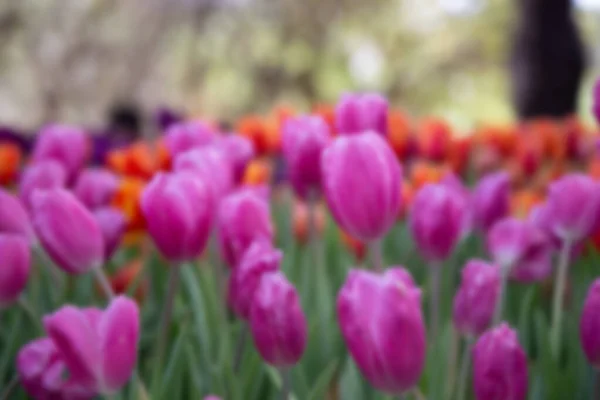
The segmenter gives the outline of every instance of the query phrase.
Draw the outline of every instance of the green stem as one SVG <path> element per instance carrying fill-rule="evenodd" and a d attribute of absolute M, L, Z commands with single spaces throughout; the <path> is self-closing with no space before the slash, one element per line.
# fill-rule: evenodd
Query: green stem
<path fill-rule="evenodd" d="M 500 274 L 501 274 L 500 288 L 498 296 L 496 302 L 493 320 L 493 326 L 497 325 L 501 322 L 502 318 L 503 311 L 504 305 L 504 300 L 506 296 L 507 284 L 508 278 L 510 271 L 510 267 L 501 266 Z"/>
<path fill-rule="evenodd" d="M 290 396 L 291 384 L 291 376 L 289 367 L 281 370 L 280 371 L 282 379 L 282 388 L 280 398 L 280 400 L 289 400 Z"/>
<path fill-rule="evenodd" d="M 101 266 L 97 266 L 99 267 L 93 268 L 93 273 L 95 278 L 102 289 L 106 298 L 110 301 L 116 296 L 109 281 L 104 271 Z"/>
<path fill-rule="evenodd" d="M 569 263 L 569 257 L 571 249 L 571 240 L 564 240 L 560 253 L 555 282 L 555 285 L 553 297 L 553 308 L 552 315 L 553 315 L 550 339 L 551 349 L 555 357 L 559 357 L 559 350 L 561 341 L 562 327 L 563 302 Z"/>
<path fill-rule="evenodd" d="M 175 296 L 176 295 L 179 282 L 180 269 L 180 265 L 171 265 L 169 268 L 169 273 L 167 293 L 160 321 L 159 333 L 156 341 L 153 376 L 151 387 L 152 389 L 151 393 L 154 394 L 158 393 L 160 377 L 160 373 L 164 364 L 165 360 L 163 360 L 167 341 L 169 328 L 171 321 Z"/>
<path fill-rule="evenodd" d="M 473 342 L 473 338 L 468 337 L 465 342 L 464 351 L 462 357 L 460 370 L 458 391 L 457 398 L 459 400 L 465 400 L 467 391 L 466 389 L 468 384 L 471 350 Z"/>
<path fill-rule="evenodd" d="M 432 341 L 437 339 L 437 335 L 439 331 L 439 326 L 440 314 L 439 310 L 440 302 L 441 280 L 441 265 L 432 264 L 430 267 L 430 288 L 431 292 L 430 301 L 430 330 Z"/>
<path fill-rule="evenodd" d="M 40 321 L 40 318 L 31 305 L 24 296 L 18 298 L 17 302 L 19 306 L 24 312 L 30 320 L 32 324 L 39 333 L 43 333 L 44 329 Z"/>
<path fill-rule="evenodd" d="M 447 376 L 444 399 L 448 400 L 452 397 L 452 393 L 454 388 L 456 377 L 456 369 L 458 353 L 459 341 L 459 336 L 457 331 L 451 326 L 451 342 L 449 354 L 447 364 L 446 370 L 448 371 Z"/>
<path fill-rule="evenodd" d="M 236 375 L 240 368 L 242 359 L 246 345 L 248 333 L 248 327 L 244 324 L 242 327 L 238 337 L 234 359 L 233 370 Z"/>
<path fill-rule="evenodd" d="M 373 267 L 376 272 L 381 272 L 384 270 L 382 250 L 382 245 L 381 240 L 375 240 L 369 243 L 369 250 Z"/>
<path fill-rule="evenodd" d="M 5 389 L 0 398 L 0 400 L 8 400 L 12 398 L 12 393 L 18 386 L 19 382 L 19 378 L 16 374 L 11 381 L 8 384 Z"/>

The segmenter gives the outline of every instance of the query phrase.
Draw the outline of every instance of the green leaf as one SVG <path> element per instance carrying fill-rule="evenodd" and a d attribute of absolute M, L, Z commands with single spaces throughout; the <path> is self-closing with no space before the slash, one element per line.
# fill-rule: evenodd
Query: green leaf
<path fill-rule="evenodd" d="M 310 393 L 307 398 L 309 400 L 319 400 L 324 399 L 335 375 L 337 371 L 338 364 L 338 360 L 334 360 L 330 362 L 330 363 L 321 374 L 315 383 Z"/>

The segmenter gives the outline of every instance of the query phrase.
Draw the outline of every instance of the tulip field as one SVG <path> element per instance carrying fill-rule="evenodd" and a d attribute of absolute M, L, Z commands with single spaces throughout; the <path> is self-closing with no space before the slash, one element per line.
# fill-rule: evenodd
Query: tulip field
<path fill-rule="evenodd" d="M 105 146 L 99 157 L 99 144 L 81 127 L 53 123 L 42 128 L 27 147 L 17 136 L 0 139 L 0 400 L 172 399 L 243 400 L 379 400 L 390 399 L 445 400 L 600 400 L 600 235 L 600 136 L 597 126 L 585 126 L 577 117 L 531 120 L 508 126 L 479 126 L 471 132 L 458 132 L 439 118 L 415 119 L 392 107 L 380 94 L 346 94 L 333 106 L 319 105 L 306 114 L 279 107 L 272 114 L 241 117 L 229 132 L 207 119 L 175 119 L 161 127 L 159 136 Z M 600 84 L 594 110 L 600 120 Z"/>

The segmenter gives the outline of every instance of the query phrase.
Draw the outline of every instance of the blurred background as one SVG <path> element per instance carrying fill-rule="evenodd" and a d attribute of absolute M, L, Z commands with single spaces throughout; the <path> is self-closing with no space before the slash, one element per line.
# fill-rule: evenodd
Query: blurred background
<path fill-rule="evenodd" d="M 503 123 L 533 116 L 563 116 L 577 111 L 584 121 L 591 122 L 591 86 L 600 69 L 600 0 L 179 0 L 0 0 L 0 124 L 30 131 L 51 120 L 102 127 L 112 109 L 127 106 L 147 112 L 165 105 L 190 115 L 231 122 L 247 113 L 265 113 L 277 104 L 308 111 L 314 104 L 334 103 L 343 92 L 359 90 L 382 91 L 393 105 L 415 116 L 439 115 L 465 131 L 481 123 Z"/>

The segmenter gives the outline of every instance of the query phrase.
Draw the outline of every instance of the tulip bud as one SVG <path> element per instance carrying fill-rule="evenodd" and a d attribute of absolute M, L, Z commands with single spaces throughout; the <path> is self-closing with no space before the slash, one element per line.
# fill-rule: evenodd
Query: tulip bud
<path fill-rule="evenodd" d="M 5 190 L 0 188 L 0 233 L 4 233 L 19 234 L 26 238 L 32 243 L 35 239 L 35 235 L 27 212 L 18 198 L 14 196 Z"/>
<path fill-rule="evenodd" d="M 24 171 L 19 184 L 19 197 L 27 209 L 30 210 L 32 206 L 32 198 L 35 191 L 62 188 L 66 186 L 67 182 L 67 177 L 66 172 L 62 166 L 56 161 L 49 160 L 28 166 Z"/>
<path fill-rule="evenodd" d="M 426 347 L 425 327 L 420 302 L 420 291 L 415 285 L 409 273 L 401 267 L 386 269 L 385 274 L 380 274 L 358 269 L 351 270 L 337 297 L 337 311 L 340 328 L 350 354 L 363 375 L 378 390 L 395 395 L 407 392 L 417 384 L 425 363 Z"/>
<path fill-rule="evenodd" d="M 116 175 L 106 169 L 91 168 L 82 172 L 79 176 L 73 190 L 76 197 L 87 207 L 92 210 L 106 205 L 110 202 L 117 190 L 119 185 L 119 181 Z"/>
<path fill-rule="evenodd" d="M 106 310 L 90 309 L 81 309 L 71 306 L 65 306 L 49 316 L 44 317 L 43 323 L 49 337 L 57 348 L 70 375 L 70 379 L 78 384 L 99 394 L 106 395 L 114 393 L 124 386 L 130 378 L 136 363 L 140 324 L 138 307 L 135 302 L 123 296 L 119 296 L 112 301 Z"/>
<path fill-rule="evenodd" d="M 26 286 L 29 275 L 30 267 L 30 252 L 28 239 L 19 235 L 0 233 L 0 255 L 2 262 L 0 268 L 0 308 L 16 300 Z"/>
<path fill-rule="evenodd" d="M 110 260 L 118 247 L 125 232 L 127 224 L 125 216 L 119 209 L 109 207 L 98 208 L 94 213 L 94 215 L 103 235 L 104 243 L 104 260 L 106 261 Z"/>
<path fill-rule="evenodd" d="M 428 184 L 419 190 L 413 202 L 409 218 L 409 226 L 416 245 L 423 257 L 432 262 L 437 262 L 445 260 L 451 255 L 463 232 L 465 217 L 465 202 L 456 191 L 440 184 Z"/>
<path fill-rule="evenodd" d="M 487 248 L 495 263 L 510 272 L 510 277 L 520 282 L 526 283 L 540 281 L 551 275 L 552 271 L 552 246 L 547 235 L 537 227 L 530 222 L 511 217 L 499 221 L 492 227 L 487 236 Z"/>
<path fill-rule="evenodd" d="M 485 233 L 496 221 L 508 215 L 510 208 L 510 194 L 509 175 L 504 172 L 498 172 L 486 176 L 481 180 L 473 191 L 471 208 L 472 210 L 474 227 Z"/>
<path fill-rule="evenodd" d="M 388 101 L 382 96 L 375 93 L 368 93 L 366 94 L 346 94 L 342 96 L 336 107 L 335 114 L 335 123 L 337 132 L 341 134 L 355 134 L 362 133 L 366 131 L 373 131 L 383 135 L 387 135 Z"/>
<path fill-rule="evenodd" d="M 485 261 L 473 259 L 469 261 L 462 270 L 462 282 L 454 298 L 453 311 L 453 321 L 457 330 L 464 335 L 469 336 L 477 336 L 483 333 L 491 324 L 496 304 L 500 292 L 501 282 L 500 271 L 497 266 L 486 263 Z"/>
<path fill-rule="evenodd" d="M 241 257 L 254 240 L 259 239 L 272 240 L 274 232 L 271 220 L 268 200 L 264 192 L 265 187 L 253 188 L 248 187 L 240 189 L 226 197 L 220 204 L 217 223 L 218 238 L 222 257 L 231 268 L 236 267 Z"/>
<path fill-rule="evenodd" d="M 51 259 L 66 272 L 73 274 L 82 274 L 102 264 L 104 244 L 101 230 L 94 216 L 69 192 L 63 189 L 54 189 L 36 193 L 32 200 L 33 222 L 38 238 Z"/>
<path fill-rule="evenodd" d="M 523 400 L 527 398 L 528 383 L 527 358 L 519 343 L 516 332 L 505 323 L 502 324 L 484 333 L 477 342 L 473 350 L 474 391 L 477 400 L 493 400 L 497 399 L 508 400 Z"/>
<path fill-rule="evenodd" d="M 173 174 L 166 174 L 158 173 L 144 190 L 141 201 L 141 207 L 148 227 L 148 231 L 161 253 L 172 262 L 181 262 L 191 260 L 199 256 L 206 246 L 212 223 L 212 201 L 208 186 L 204 180 L 185 173 Z"/>
<path fill-rule="evenodd" d="M 246 138 L 236 134 L 229 134 L 229 135 L 222 137 L 217 144 L 223 151 L 228 158 L 232 166 L 234 181 L 239 184 L 243 178 L 246 167 L 254 157 L 255 153 L 252 141 Z"/>
<path fill-rule="evenodd" d="M 287 166 L 288 177 L 293 188 L 298 196 L 303 197 L 308 196 L 311 190 L 320 190 L 321 182 L 321 155 L 324 149 L 330 143 L 330 133 L 329 128 L 325 121 L 321 118 L 316 116 L 304 116 L 289 119 L 284 126 L 283 131 L 283 150 Z"/>
<path fill-rule="evenodd" d="M 322 182 L 328 205 L 335 219 L 342 229 L 352 236 L 364 241 L 371 241 L 381 238 L 393 225 L 401 205 L 401 167 L 391 149 L 382 137 L 372 132 L 357 135 L 339 137 L 330 144 L 322 154 Z"/>
<path fill-rule="evenodd" d="M 264 239 L 258 239 L 252 243 L 248 249 L 243 255 L 239 264 L 233 271 L 229 279 L 228 294 L 228 301 L 231 306 L 237 315 L 245 319 L 249 318 L 251 304 L 262 277 L 266 272 L 274 272 L 279 270 L 283 253 L 279 250 L 274 249 L 271 243 Z"/>
<path fill-rule="evenodd" d="M 271 272 L 263 275 L 255 292 L 250 311 L 250 325 L 255 345 L 265 361 L 277 367 L 290 367 L 297 363 L 303 355 L 307 340 L 307 326 L 296 289 L 287 280 L 281 272 Z"/>
<path fill-rule="evenodd" d="M 591 285 L 588 291 L 584 304 L 580 322 L 580 339 L 583 350 L 590 364 L 596 368 L 600 368 L 600 337 L 598 334 L 600 331 L 600 279 L 596 279 Z"/>
<path fill-rule="evenodd" d="M 591 178 L 582 174 L 569 174 L 555 181 L 550 185 L 548 197 L 546 205 L 547 211 L 552 217 L 549 222 L 552 233 L 562 240 L 567 240 L 572 243 L 587 237 L 593 229 L 600 214 L 600 185 Z"/>
<path fill-rule="evenodd" d="M 223 153 L 215 147 L 207 146 L 202 148 L 191 150 L 181 154 L 175 159 L 174 168 L 174 172 L 189 172 L 209 183 L 213 198 L 218 203 L 226 195 L 230 192 L 233 186 L 233 173 L 231 165 Z"/>
<path fill-rule="evenodd" d="M 64 125 L 49 125 L 41 130 L 33 150 L 32 159 L 36 164 L 42 161 L 53 160 L 59 162 L 65 170 L 69 182 L 73 182 L 77 175 L 88 159 L 90 144 L 85 132 L 78 128 Z"/>
<path fill-rule="evenodd" d="M 178 155 L 187 151 L 207 145 L 213 142 L 216 136 L 212 129 L 208 125 L 201 121 L 189 121 L 171 125 L 166 132 L 165 139 L 166 145 L 172 157 L 174 158 Z"/>

